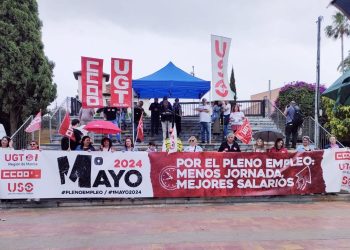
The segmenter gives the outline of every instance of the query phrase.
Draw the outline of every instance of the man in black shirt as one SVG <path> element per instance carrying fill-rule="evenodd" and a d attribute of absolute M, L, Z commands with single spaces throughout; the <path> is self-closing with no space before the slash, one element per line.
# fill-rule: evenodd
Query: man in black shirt
<path fill-rule="evenodd" d="M 154 98 L 154 102 L 150 105 L 149 109 L 151 112 L 151 135 L 153 138 L 154 134 L 158 135 L 159 127 L 160 107 L 161 109 L 160 103 L 158 103 L 158 98 Z"/>
<path fill-rule="evenodd" d="M 120 113 L 120 109 L 116 107 L 114 107 L 106 106 L 106 107 L 98 109 L 96 112 L 97 113 L 103 112 L 105 120 L 109 121 L 116 125 L 117 127 L 121 127 L 119 125 Z M 117 133 L 116 136 L 117 142 L 120 143 L 121 143 L 121 137 L 120 133 Z M 112 139 L 112 135 L 107 136 Z M 107 102 L 107 105 L 109 105 L 109 102 Z"/>
<path fill-rule="evenodd" d="M 75 150 L 78 145 L 80 144 L 82 136 L 83 135 L 81 131 L 76 128 L 79 127 L 80 123 L 81 122 L 77 119 L 73 119 L 71 122 L 72 127 L 75 140 L 72 140 L 67 137 L 63 137 L 61 141 L 61 149 L 64 150 L 68 150 L 70 146 L 70 150 Z"/>
<path fill-rule="evenodd" d="M 233 133 L 229 133 L 227 136 L 227 140 L 221 144 L 219 149 L 218 152 L 241 152 L 240 149 L 239 145 L 235 141 L 235 137 Z"/>

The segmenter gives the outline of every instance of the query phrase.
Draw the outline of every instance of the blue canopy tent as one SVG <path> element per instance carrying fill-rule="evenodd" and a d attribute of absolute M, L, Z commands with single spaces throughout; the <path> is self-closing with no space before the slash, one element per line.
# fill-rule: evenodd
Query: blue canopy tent
<path fill-rule="evenodd" d="M 332 4 L 338 8 L 340 10 L 350 19 L 350 1 L 348 0 L 334 0 L 329 4 Z"/>
<path fill-rule="evenodd" d="M 189 74 L 177 67 L 170 61 L 166 66 L 152 74 L 132 81 L 134 91 L 138 96 L 140 98 L 151 98 L 158 97 L 158 98 L 166 96 L 172 98 L 180 98 L 199 99 L 210 90 L 210 81 L 206 81 L 199 78 L 193 76 Z"/>

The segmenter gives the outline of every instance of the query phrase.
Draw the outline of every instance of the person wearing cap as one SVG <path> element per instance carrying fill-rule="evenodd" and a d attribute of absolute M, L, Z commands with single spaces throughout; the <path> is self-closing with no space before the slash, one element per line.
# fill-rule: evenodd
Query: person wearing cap
<path fill-rule="evenodd" d="M 302 144 L 297 146 L 296 151 L 299 152 L 311 151 L 315 150 L 315 149 L 314 145 L 311 144 L 311 140 L 310 140 L 309 136 L 303 136 L 302 139 Z"/>
<path fill-rule="evenodd" d="M 297 138 L 298 130 L 298 126 L 295 126 L 293 123 L 294 115 L 296 110 L 300 110 L 300 109 L 296 103 L 295 101 L 291 101 L 289 105 L 287 105 L 284 111 L 284 114 L 286 117 L 285 133 L 286 137 L 286 148 L 289 148 L 290 138 L 291 136 L 292 138 L 292 143 L 291 147 L 295 149 L 296 147 Z"/>

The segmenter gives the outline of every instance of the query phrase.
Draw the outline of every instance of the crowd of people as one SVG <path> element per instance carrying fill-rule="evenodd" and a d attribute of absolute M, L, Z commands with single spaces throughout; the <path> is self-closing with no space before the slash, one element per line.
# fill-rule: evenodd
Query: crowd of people
<path fill-rule="evenodd" d="M 98 148 L 94 147 L 91 137 L 87 135 L 85 135 L 78 141 L 71 143 L 70 148 L 66 148 L 65 143 L 61 145 L 62 150 L 71 151 L 97 151 L 112 152 L 119 151 L 116 149 L 121 147 L 115 147 L 115 146 L 110 138 L 106 137 L 103 138 Z M 262 138 L 258 138 L 252 148 L 251 152 L 270 152 L 289 153 L 288 149 L 285 146 L 284 141 L 281 137 L 276 140 L 271 148 L 267 148 L 265 143 Z M 190 136 L 188 140 L 188 146 L 184 146 L 181 140 L 177 137 L 177 152 L 203 152 L 204 150 L 198 143 L 196 136 Z M 227 136 L 225 141 L 219 146 L 218 152 L 242 152 L 236 140 L 234 133 L 230 132 Z M 302 136 L 302 143 L 296 147 L 296 152 L 304 152 L 318 150 L 311 143 L 309 136 Z M 154 141 L 150 141 L 146 150 L 148 152 L 168 151 L 170 143 L 171 143 L 169 138 L 167 138 L 164 143 L 164 147 L 160 150 Z M 139 151 L 135 146 L 131 137 L 127 137 L 124 141 L 124 144 L 120 151 Z M 1 149 L 14 149 L 11 137 L 5 136 L 1 140 Z M 324 149 L 334 149 L 341 148 L 337 141 L 335 136 L 329 136 L 329 143 L 325 145 Z M 31 140 L 27 148 L 29 150 L 39 150 L 39 143 L 35 140 Z"/>
<path fill-rule="evenodd" d="M 195 109 L 199 114 L 200 136 L 201 144 L 209 143 L 211 135 L 210 132 L 212 124 L 213 134 L 219 135 L 221 130 L 221 123 L 223 126 L 223 132 L 224 140 L 218 149 L 219 152 L 241 152 L 235 133 L 244 121 L 245 117 L 238 104 L 232 104 L 227 101 L 214 101 L 211 106 L 204 97 Z M 182 108 L 178 98 L 171 104 L 166 96 L 158 103 L 158 98 L 154 98 L 154 102 L 150 105 L 149 109 L 151 112 L 151 137 L 159 134 L 159 124 L 161 124 L 163 136 L 163 145 L 161 150 L 158 149 L 155 141 L 151 140 L 148 145 L 147 152 L 168 151 L 171 143 L 170 136 L 174 128 L 176 128 L 177 134 L 177 152 L 200 152 L 204 151 L 194 135 L 190 136 L 187 141 L 189 146 L 184 146 L 179 137 L 182 131 L 181 122 L 181 118 L 183 114 Z M 286 138 L 285 142 L 282 138 L 277 138 L 272 147 L 267 148 L 266 144 L 262 138 L 257 138 L 252 150 L 254 152 L 275 152 L 286 153 L 290 147 L 298 152 L 312 151 L 317 149 L 311 143 L 309 136 L 302 136 L 302 144 L 296 146 L 299 125 L 297 119 L 301 112 L 299 107 L 293 100 L 285 107 L 284 114 L 286 117 L 286 123 L 285 130 Z M 95 109 L 86 108 L 81 108 L 79 114 L 79 119 L 73 119 L 71 123 L 75 140 L 63 137 L 61 141 L 61 150 L 95 151 L 97 150 L 115 152 L 120 146 L 113 145 L 113 135 L 108 135 L 102 139 L 99 148 L 94 147 L 93 140 L 90 136 L 91 134 L 84 135 L 78 128 L 81 124 L 85 125 L 94 119 Z M 126 128 L 126 123 L 127 109 L 110 107 L 108 102 L 106 107 L 98 109 L 96 113 L 103 113 L 105 120 L 110 121 L 119 127 Z M 122 143 L 120 133 L 117 133 L 115 143 L 118 144 L 124 144 L 121 151 L 138 151 L 133 142 L 137 138 L 125 137 Z M 135 132 L 144 112 L 143 105 L 143 101 L 139 101 L 134 108 L 134 125 Z M 1 149 L 13 149 L 13 144 L 11 138 L 5 135 L 1 140 Z M 324 149 L 341 147 L 334 136 L 329 136 L 329 144 L 325 145 Z M 33 150 L 39 150 L 39 145 L 37 141 L 33 140 L 28 144 L 28 149 Z"/>

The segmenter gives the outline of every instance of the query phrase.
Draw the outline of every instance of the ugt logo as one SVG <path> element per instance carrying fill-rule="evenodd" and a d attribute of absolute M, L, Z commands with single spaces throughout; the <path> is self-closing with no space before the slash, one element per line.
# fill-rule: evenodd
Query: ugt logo
<path fill-rule="evenodd" d="M 58 163 L 58 167 L 60 176 L 61 184 L 62 185 L 66 183 L 65 177 L 69 175 L 70 181 L 76 182 L 78 179 L 78 186 L 82 188 L 91 188 L 91 173 L 92 155 L 77 155 L 76 159 L 71 170 L 69 174 L 70 167 L 69 162 L 67 156 L 57 158 Z M 100 185 L 104 185 L 107 187 L 112 187 L 111 182 L 108 176 L 112 178 L 114 188 L 115 187 L 119 187 L 119 184 L 122 177 L 124 177 L 124 181 L 127 186 L 132 187 L 138 187 L 142 182 L 142 176 L 140 172 L 136 170 L 118 170 L 120 171 L 110 170 L 106 171 L 102 169 L 98 173 L 93 183 L 92 187 L 97 187 Z M 103 157 L 94 157 L 94 165 L 103 165 Z"/>

